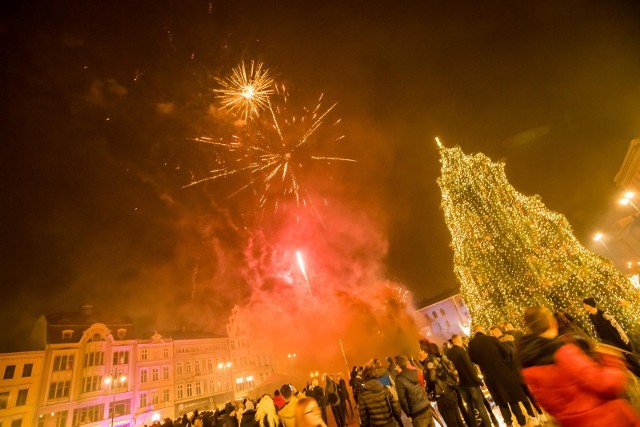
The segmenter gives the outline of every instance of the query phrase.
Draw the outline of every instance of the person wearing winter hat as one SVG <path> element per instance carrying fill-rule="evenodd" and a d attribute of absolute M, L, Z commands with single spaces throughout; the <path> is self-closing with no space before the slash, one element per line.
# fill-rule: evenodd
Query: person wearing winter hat
<path fill-rule="evenodd" d="M 598 336 L 603 343 L 611 345 L 630 352 L 633 350 L 630 340 L 624 330 L 612 315 L 605 311 L 598 309 L 596 300 L 592 297 L 583 299 L 583 308 L 589 313 L 589 317 L 593 325 Z"/>

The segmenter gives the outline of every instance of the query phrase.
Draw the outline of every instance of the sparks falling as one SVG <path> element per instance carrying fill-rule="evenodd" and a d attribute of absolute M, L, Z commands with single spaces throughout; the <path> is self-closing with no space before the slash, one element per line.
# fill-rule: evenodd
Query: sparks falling
<path fill-rule="evenodd" d="M 262 110 L 268 107 L 269 103 L 269 96 L 274 93 L 273 86 L 273 79 L 270 77 L 268 68 L 263 68 L 263 62 L 255 62 L 252 60 L 249 69 L 245 68 L 245 63 L 243 62 L 232 70 L 232 74 L 224 79 L 216 79 L 223 88 L 214 90 L 221 102 L 224 109 L 234 112 L 246 122 L 253 118 L 257 118 Z"/>

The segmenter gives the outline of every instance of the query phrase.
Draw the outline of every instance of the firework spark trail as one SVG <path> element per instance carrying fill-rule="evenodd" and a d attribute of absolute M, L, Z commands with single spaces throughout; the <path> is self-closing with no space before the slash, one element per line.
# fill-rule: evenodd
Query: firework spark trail
<path fill-rule="evenodd" d="M 269 96 L 275 92 L 272 88 L 273 80 L 269 75 L 269 70 L 263 67 L 263 62 L 256 63 L 252 60 L 248 71 L 243 62 L 232 70 L 232 75 L 224 79 L 216 79 L 221 85 L 222 89 L 214 89 L 214 92 L 219 94 L 223 108 L 230 111 L 238 113 L 246 123 L 251 119 L 259 116 L 260 111 L 268 107 L 269 103 Z"/>
<path fill-rule="evenodd" d="M 298 249 L 296 252 L 296 256 L 298 264 L 299 267 L 307 285 L 308 291 L 310 296 L 313 296 L 311 291 L 310 284 L 306 271 L 303 259 L 301 252 Z"/>

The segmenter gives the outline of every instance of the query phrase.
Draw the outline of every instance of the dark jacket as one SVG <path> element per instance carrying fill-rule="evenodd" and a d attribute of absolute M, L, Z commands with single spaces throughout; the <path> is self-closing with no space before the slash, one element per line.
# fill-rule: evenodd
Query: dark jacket
<path fill-rule="evenodd" d="M 362 391 L 359 395 L 358 401 L 361 426 L 380 427 L 396 425 L 396 421 L 401 419 L 399 402 L 393 399 L 389 390 L 376 379 L 371 379 L 366 382 Z"/>
<path fill-rule="evenodd" d="M 256 412 L 255 410 L 245 410 L 242 414 L 240 425 L 240 427 L 256 427 L 257 425 L 255 418 Z"/>
<path fill-rule="evenodd" d="M 455 345 L 448 351 L 447 356 L 454 365 L 458 373 L 461 387 L 475 387 L 482 386 L 482 382 L 478 376 L 478 374 L 468 355 L 467 351 L 462 347 Z"/>
<path fill-rule="evenodd" d="M 511 402 L 525 401 L 526 397 L 523 391 L 518 374 L 513 367 L 511 357 L 509 350 L 494 337 L 479 332 L 470 340 L 468 352 L 470 359 L 480 367 L 486 385 L 496 404 L 501 405 Z"/>
<path fill-rule="evenodd" d="M 616 357 L 604 354 L 598 355 L 599 361 L 595 361 L 573 344 L 566 344 L 560 339 L 549 339 L 526 334 L 518 343 L 518 357 L 523 369 L 522 373 L 529 387 L 539 404 L 555 418 L 564 427 L 598 427 L 602 426 L 619 427 L 640 427 L 640 420 L 628 403 L 620 397 L 624 391 L 628 374 L 622 361 Z"/>
<path fill-rule="evenodd" d="M 607 312 L 598 309 L 596 314 L 589 314 L 589 318 L 593 324 L 598 336 L 602 342 L 609 344 L 628 351 L 633 351 L 630 341 L 623 329 L 612 315 Z"/>
<path fill-rule="evenodd" d="M 404 368 L 396 377 L 396 388 L 400 405 L 405 414 L 410 417 L 415 417 L 429 411 L 430 404 L 426 396 L 426 392 L 419 383 L 418 374 L 416 370 Z"/>

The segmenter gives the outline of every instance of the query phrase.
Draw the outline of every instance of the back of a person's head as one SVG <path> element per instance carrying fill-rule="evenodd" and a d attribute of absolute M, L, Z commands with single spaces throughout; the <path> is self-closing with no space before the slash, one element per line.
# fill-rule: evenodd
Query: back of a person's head
<path fill-rule="evenodd" d="M 530 307 L 525 310 L 524 317 L 524 321 L 527 331 L 534 335 L 539 335 L 543 333 L 549 329 L 551 325 L 550 321 L 551 313 L 547 308 L 535 306 L 536 307 Z"/>
<path fill-rule="evenodd" d="M 437 344 L 435 343 L 429 343 L 427 352 L 434 355 L 439 356 L 440 354 L 439 348 Z"/>
<path fill-rule="evenodd" d="M 290 385 L 288 384 L 284 384 L 280 389 L 280 393 L 285 399 L 289 399 L 292 395 L 292 389 Z"/>
<path fill-rule="evenodd" d="M 373 360 L 372 358 L 371 364 L 374 368 L 378 369 L 383 367 L 382 363 L 379 359 L 375 358 Z"/>
<path fill-rule="evenodd" d="M 362 376 L 363 380 L 367 381 L 372 379 L 376 379 L 377 378 L 375 369 L 373 366 L 369 366 L 364 369 Z"/>
<path fill-rule="evenodd" d="M 280 392 L 277 388 L 274 392 L 274 396 L 279 396 L 280 394 Z"/>
<path fill-rule="evenodd" d="M 395 361 L 395 362 L 400 368 L 405 369 L 407 365 L 408 361 L 408 359 L 406 356 L 402 355 L 398 355 L 394 357 Z"/>
<path fill-rule="evenodd" d="M 452 334 L 451 341 L 452 343 L 457 345 L 461 345 L 462 343 L 462 338 L 459 336 L 461 335 L 454 334 L 453 336 Z"/>
<path fill-rule="evenodd" d="M 312 381 L 312 386 L 316 387 L 320 384 L 319 383 L 318 379 L 315 379 L 315 377 Z"/>

